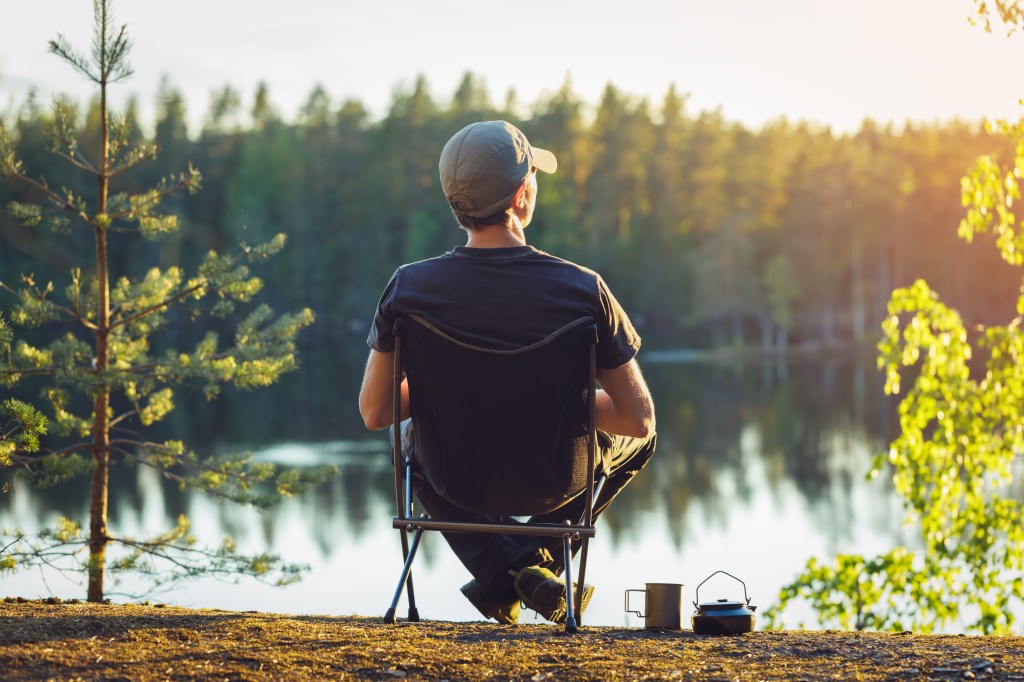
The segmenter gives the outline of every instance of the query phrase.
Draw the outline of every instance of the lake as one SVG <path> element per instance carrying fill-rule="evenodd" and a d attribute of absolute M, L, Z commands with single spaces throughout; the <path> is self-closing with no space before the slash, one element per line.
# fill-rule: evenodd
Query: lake
<path fill-rule="evenodd" d="M 742 579 L 761 614 L 810 558 L 853 552 L 872 555 L 914 539 L 902 526 L 903 512 L 886 475 L 869 483 L 865 478 L 874 454 L 885 450 L 896 429 L 895 402 L 883 395 L 881 377 L 868 357 L 761 364 L 643 363 L 657 404 L 659 448 L 652 462 L 599 520 L 597 539 L 592 542 L 586 580 L 598 587 L 583 622 L 590 624 L 642 626 L 642 619 L 623 613 L 623 591 L 652 582 L 683 582 L 688 615 L 697 584 L 722 569 Z M 149 599 L 185 606 L 304 614 L 379 615 L 386 609 L 402 566 L 398 533 L 391 528 L 394 500 L 386 434 L 364 432 L 355 410 L 355 381 L 338 382 L 333 399 L 297 401 L 282 396 L 299 384 L 314 382 L 333 373 L 302 370 L 303 376 L 277 390 L 225 396 L 191 446 L 224 451 L 239 443 L 262 459 L 296 466 L 335 463 L 342 474 L 308 495 L 262 512 L 179 491 L 148 468 L 115 470 L 112 485 L 109 523 L 113 534 L 145 536 L 172 527 L 179 514 L 188 514 L 201 544 L 217 545 L 229 534 L 244 552 L 269 551 L 310 567 L 301 582 L 280 589 L 254 581 L 199 580 Z M 421 616 L 428 619 L 475 620 L 480 616 L 457 590 L 470 577 L 437 534 L 426 535 L 413 573 Z M 0 499 L 0 527 L 34 531 L 65 515 L 87 524 L 88 483 L 84 480 L 43 491 L 22 484 Z M 3 595 L 85 598 L 84 578 L 31 569 L 3 577 Z M 719 575 L 700 589 L 700 600 L 742 597 L 743 586 Z M 266 415 L 280 409 L 278 438 L 267 437 Z M 812 613 L 787 612 L 784 625 L 795 628 Z M 213 411 L 201 400 L 178 411 Z"/>

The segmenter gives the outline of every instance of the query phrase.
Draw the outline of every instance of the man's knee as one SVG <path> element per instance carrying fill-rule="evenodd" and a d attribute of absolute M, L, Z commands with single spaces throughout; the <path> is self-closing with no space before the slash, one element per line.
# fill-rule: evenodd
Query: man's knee
<path fill-rule="evenodd" d="M 651 432 L 643 441 L 637 449 L 636 453 L 626 462 L 626 467 L 633 471 L 639 471 L 644 468 L 653 456 L 656 448 L 657 437 L 656 432 Z"/>
<path fill-rule="evenodd" d="M 608 436 L 604 434 L 600 434 L 603 447 L 602 459 L 604 472 L 609 475 L 622 471 L 636 472 L 644 468 L 655 452 L 657 437 L 657 433 L 653 432 L 644 438 L 638 438 L 626 436 Z"/>

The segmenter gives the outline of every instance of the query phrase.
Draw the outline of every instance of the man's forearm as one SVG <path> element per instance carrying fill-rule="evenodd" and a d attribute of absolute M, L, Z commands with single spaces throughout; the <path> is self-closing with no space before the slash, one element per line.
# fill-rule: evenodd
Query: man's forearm
<path fill-rule="evenodd" d="M 394 417 L 393 392 L 394 388 L 394 354 L 371 351 L 367 364 L 359 397 L 359 405 L 360 413 L 367 428 L 374 430 L 383 429 L 392 424 Z M 401 387 L 401 418 L 406 419 L 409 414 L 409 390 L 407 381 L 403 380 Z"/>
<path fill-rule="evenodd" d="M 598 428 L 608 433 L 643 438 L 651 434 L 655 427 L 654 404 L 635 358 L 621 366 L 613 369 L 598 368 L 598 378 L 601 388 L 596 393 L 596 420 Z"/>

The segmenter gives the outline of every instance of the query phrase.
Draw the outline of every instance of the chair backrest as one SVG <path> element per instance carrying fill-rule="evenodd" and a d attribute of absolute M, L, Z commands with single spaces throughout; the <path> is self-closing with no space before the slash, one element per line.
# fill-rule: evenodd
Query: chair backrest
<path fill-rule="evenodd" d="M 419 317 L 411 316 L 396 320 L 397 356 L 408 379 L 414 438 L 414 458 L 422 474 L 442 496 L 463 509 L 481 514 L 532 515 L 555 510 L 583 491 L 593 479 L 593 461 L 588 452 L 593 442 L 592 403 L 595 386 L 596 327 L 592 319 L 581 318 L 557 330 L 542 341 L 516 350 L 485 349 L 461 342 Z"/>

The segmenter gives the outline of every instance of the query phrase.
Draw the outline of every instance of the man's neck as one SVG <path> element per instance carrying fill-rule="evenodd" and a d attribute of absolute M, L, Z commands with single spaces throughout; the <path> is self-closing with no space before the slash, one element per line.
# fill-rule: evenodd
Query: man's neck
<path fill-rule="evenodd" d="M 526 246 L 524 231 L 518 225 L 508 228 L 502 225 L 494 225 L 468 232 L 466 246 L 473 248 L 503 248 L 521 246 Z"/>

